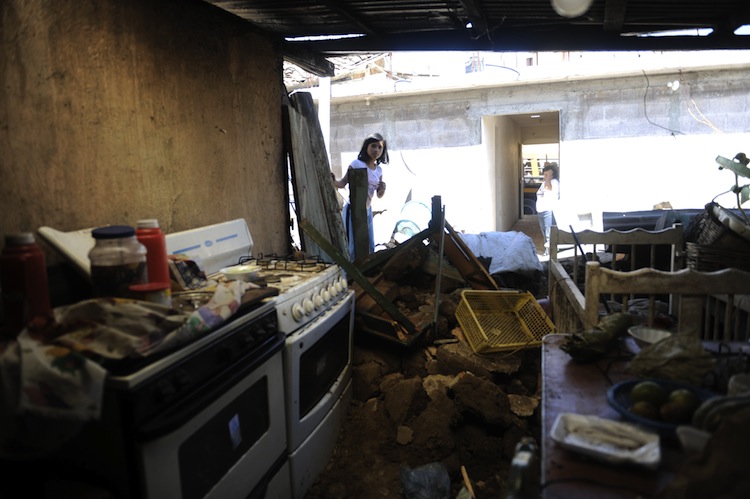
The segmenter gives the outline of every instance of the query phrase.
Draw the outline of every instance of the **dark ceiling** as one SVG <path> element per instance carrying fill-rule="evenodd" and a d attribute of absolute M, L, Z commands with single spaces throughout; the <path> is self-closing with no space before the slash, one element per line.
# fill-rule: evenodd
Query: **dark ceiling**
<path fill-rule="evenodd" d="M 333 76 L 333 66 L 326 57 L 365 53 L 404 51 L 501 51 L 524 52 L 565 51 L 620 51 L 750 49 L 750 36 L 734 35 L 735 29 L 750 23 L 750 0 L 594 0 L 582 15 L 565 17 L 557 13 L 549 0 L 215 0 L 206 1 L 284 40 L 284 56 L 320 76 Z M 650 33 L 691 29 L 691 35 L 671 36 L 641 36 Z M 710 31 L 709 35 L 697 36 L 698 30 Z M 354 37 L 331 39 L 332 36 L 361 35 Z M 300 37 L 315 37 L 307 40 L 288 41 Z M 564 3 L 577 0 L 553 0 Z"/>

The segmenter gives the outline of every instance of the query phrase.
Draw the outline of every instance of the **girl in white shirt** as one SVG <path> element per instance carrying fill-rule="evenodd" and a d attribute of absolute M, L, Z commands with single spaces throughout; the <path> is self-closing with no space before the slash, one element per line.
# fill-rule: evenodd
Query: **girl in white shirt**
<path fill-rule="evenodd" d="M 383 178 L 381 164 L 388 164 L 389 160 L 386 142 L 380 134 L 374 133 L 364 140 L 357 158 L 350 165 L 343 177 L 338 181 L 332 172 L 334 187 L 343 189 L 349 182 L 349 169 L 360 168 L 367 168 L 368 176 L 368 195 L 366 203 L 369 238 L 369 253 L 374 253 L 374 242 L 373 219 L 371 204 L 372 196 L 377 193 L 378 198 L 383 198 L 386 186 Z M 343 208 L 344 225 L 346 226 L 349 246 L 350 258 L 354 262 L 354 247 L 353 228 L 351 222 L 350 205 L 348 201 Z"/>
<path fill-rule="evenodd" d="M 544 255 L 548 254 L 550 231 L 551 225 L 553 221 L 553 212 L 558 202 L 560 193 L 559 172 L 558 167 L 554 164 L 548 164 L 543 167 L 543 181 L 537 192 L 536 208 L 540 226 L 544 239 Z"/>

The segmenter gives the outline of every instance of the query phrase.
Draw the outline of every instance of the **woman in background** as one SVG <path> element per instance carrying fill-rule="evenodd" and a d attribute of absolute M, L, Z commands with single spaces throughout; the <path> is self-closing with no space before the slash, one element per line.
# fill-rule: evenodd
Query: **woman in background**
<path fill-rule="evenodd" d="M 366 204 L 369 241 L 369 253 L 374 253 L 374 241 L 373 218 L 371 206 L 372 196 L 377 193 L 378 198 L 383 198 L 386 186 L 383 177 L 381 164 L 388 164 L 389 160 L 386 142 L 380 133 L 374 133 L 364 140 L 357 158 L 349 166 L 343 177 L 338 181 L 332 172 L 334 186 L 339 189 L 345 187 L 349 182 L 349 170 L 366 168 L 368 175 L 368 192 Z M 354 262 L 354 244 L 353 229 L 351 221 L 350 204 L 348 201 L 343 208 L 344 223 L 346 227 L 349 247 L 350 260 Z"/>
<path fill-rule="evenodd" d="M 548 255 L 550 233 L 550 229 L 553 222 L 553 212 L 559 199 L 560 190 L 559 175 L 559 171 L 556 163 L 548 163 L 543 168 L 543 180 L 537 192 L 536 208 L 540 226 L 544 240 L 544 256 Z"/>

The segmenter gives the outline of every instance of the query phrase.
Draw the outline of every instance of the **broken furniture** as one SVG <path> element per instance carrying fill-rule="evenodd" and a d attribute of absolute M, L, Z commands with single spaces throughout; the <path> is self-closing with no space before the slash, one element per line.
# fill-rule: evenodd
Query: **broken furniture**
<path fill-rule="evenodd" d="M 750 272 L 734 269 L 724 269 L 713 272 L 705 272 L 689 269 L 667 272 L 646 268 L 628 272 L 621 272 L 603 268 L 599 262 L 589 262 L 586 266 L 586 284 L 583 329 L 594 327 L 600 320 L 598 305 L 601 295 L 647 295 L 651 301 L 657 295 L 671 295 L 673 300 L 674 314 L 677 318 L 677 332 L 694 334 L 703 339 L 714 339 L 724 341 L 746 341 L 750 336 L 750 323 L 747 312 L 735 306 L 735 297 L 750 294 Z M 649 311 L 648 319 L 653 319 L 653 306 Z"/>
<path fill-rule="evenodd" d="M 627 231 L 611 230 L 600 232 L 587 230 L 577 233 L 562 230 L 553 224 L 550 235 L 550 251 L 548 283 L 555 325 L 559 333 L 569 333 L 583 330 L 586 319 L 586 305 L 584 294 L 586 285 L 584 271 L 587 258 L 583 250 L 584 245 L 592 247 L 591 258 L 597 260 L 606 256 L 613 268 L 623 270 L 636 270 L 638 263 L 642 261 L 641 267 L 657 268 L 657 253 L 668 252 L 668 262 L 665 269 L 662 265 L 662 270 L 672 271 L 682 268 L 683 229 L 679 223 L 669 228 L 657 231 L 637 229 Z M 562 244 L 573 249 L 572 271 L 567 271 L 559 257 Z M 611 252 L 600 254 L 597 249 L 605 250 L 609 247 Z M 618 297 L 626 302 L 632 296 Z M 604 300 L 616 298 L 608 295 Z"/>
<path fill-rule="evenodd" d="M 479 290 L 499 290 L 498 285 L 444 218 L 444 212 L 440 208 L 440 197 L 436 195 L 433 199 L 433 216 L 429 227 L 396 247 L 377 252 L 355 265 L 325 240 L 307 220 L 301 220 L 300 227 L 344 269 L 356 294 L 356 307 L 355 322 L 357 330 L 398 345 L 410 347 L 416 343 L 426 331 L 436 327 L 435 312 L 429 318 L 425 316 L 416 323 L 399 310 L 392 302 L 397 288 L 394 277 L 418 264 L 422 270 L 434 274 L 437 285 L 434 308 L 437 309 L 441 282 L 450 278 L 464 282 L 465 286 Z M 435 262 L 429 257 L 423 260 L 420 254 L 424 248 L 427 240 L 438 245 L 440 250 Z M 443 254 L 452 266 L 443 265 Z"/>

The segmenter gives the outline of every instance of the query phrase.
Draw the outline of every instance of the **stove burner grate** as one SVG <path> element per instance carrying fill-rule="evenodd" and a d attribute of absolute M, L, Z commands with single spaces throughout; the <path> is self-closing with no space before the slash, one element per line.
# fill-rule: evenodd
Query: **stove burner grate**
<path fill-rule="evenodd" d="M 246 256 L 240 257 L 239 262 L 240 265 L 248 263 L 254 264 L 258 266 L 263 270 L 277 270 L 301 272 L 319 272 L 329 267 L 331 264 L 324 261 L 318 256 L 308 257 L 302 259 L 296 258 L 292 255 L 284 256 L 278 256 L 275 254 L 265 255 L 261 254 L 256 257 L 250 256 Z"/>

